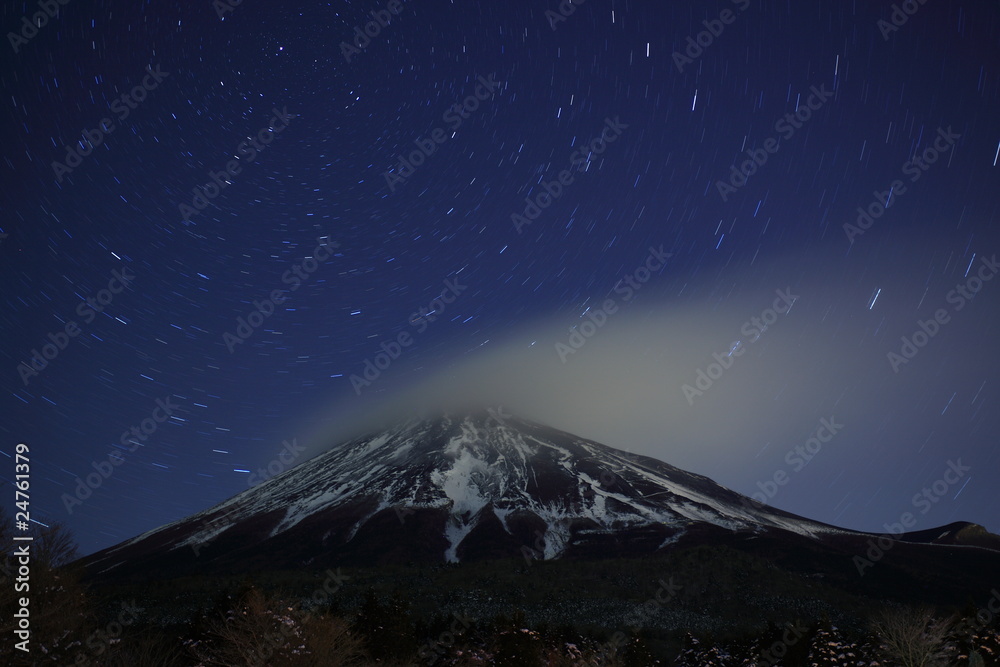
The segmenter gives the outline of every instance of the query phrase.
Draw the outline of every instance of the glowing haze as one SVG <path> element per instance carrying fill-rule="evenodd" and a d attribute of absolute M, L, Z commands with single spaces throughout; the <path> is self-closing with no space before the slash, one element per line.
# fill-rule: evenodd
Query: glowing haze
<path fill-rule="evenodd" d="M 629 302 L 611 289 L 590 299 L 591 313 L 611 297 L 618 308 L 599 326 L 584 325 L 602 318 L 553 316 L 539 319 L 514 331 L 505 340 L 442 360 L 439 370 L 405 388 L 381 393 L 365 412 L 338 412 L 334 426 L 313 435 L 312 446 L 323 449 L 351 434 L 443 409 L 497 407 L 609 445 L 648 456 L 700 473 L 747 495 L 770 488 L 769 503 L 808 517 L 856 529 L 879 530 L 883 522 L 894 520 L 893 509 L 872 513 L 872 500 L 879 498 L 879 507 L 913 510 L 912 497 L 940 478 L 951 460 L 962 459 L 981 489 L 999 482 L 995 465 L 990 467 L 985 434 L 955 435 L 969 431 L 961 422 L 983 416 L 984 395 L 974 378 L 996 368 L 996 360 L 956 358 L 954 348 L 986 345 L 987 332 L 971 300 L 913 357 L 894 371 L 887 352 L 901 348 L 898 335 L 920 330 L 913 313 L 955 308 L 945 300 L 955 285 L 944 277 L 928 285 L 922 309 L 896 311 L 879 305 L 920 300 L 922 292 L 895 272 L 869 270 L 865 278 L 828 274 L 822 256 L 771 262 L 772 289 L 741 287 L 734 267 L 728 292 L 708 295 L 688 281 L 689 298 L 656 287 L 655 279 Z M 923 528 L 956 520 L 978 521 L 996 529 L 995 518 L 972 503 L 951 502 L 960 490 L 971 500 L 978 488 L 964 489 L 966 478 L 921 518 Z M 948 382 L 970 388 L 959 395 L 935 387 Z M 851 317 L 833 315 L 838 304 L 855 303 Z M 405 358 L 389 370 L 405 375 Z M 582 332 L 570 342 L 572 323 Z M 660 280 L 671 284 L 668 265 Z M 726 285 L 726 271 L 712 279 Z M 776 472 L 783 483 L 772 485 Z"/>

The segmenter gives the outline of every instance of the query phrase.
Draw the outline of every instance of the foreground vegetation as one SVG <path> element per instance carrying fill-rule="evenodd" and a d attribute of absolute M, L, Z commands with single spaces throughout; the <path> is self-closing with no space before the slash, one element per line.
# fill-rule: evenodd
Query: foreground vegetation
<path fill-rule="evenodd" d="M 312 666 L 383 665 L 503 666 L 624 665 L 862 665 L 871 666 L 1000 665 L 1000 627 L 983 600 L 970 600 L 962 608 L 912 604 L 903 590 L 898 600 L 873 600 L 824 583 L 823 579 L 787 572 L 755 556 L 723 547 L 692 547 L 653 557 L 594 561 L 497 561 L 451 566 L 405 566 L 301 571 L 135 583 L 87 584 L 69 564 L 76 552 L 66 532 L 57 527 L 36 534 L 31 574 L 31 655 L 14 650 L 16 560 L 5 559 L 0 602 L 4 640 L 0 654 L 2 664 L 129 666 L 208 665 Z M 2 537 L 9 542 L 9 526 L 0 526 Z"/>

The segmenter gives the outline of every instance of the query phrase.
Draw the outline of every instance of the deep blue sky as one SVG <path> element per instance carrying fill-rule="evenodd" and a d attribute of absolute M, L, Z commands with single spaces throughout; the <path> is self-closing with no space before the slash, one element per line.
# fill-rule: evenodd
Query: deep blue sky
<path fill-rule="evenodd" d="M 911 499 L 959 458 L 973 469 L 944 492 L 917 528 L 963 519 L 998 530 L 1000 398 L 996 345 L 1000 280 L 992 280 L 959 311 L 948 293 L 1000 251 L 997 149 L 1000 144 L 1000 8 L 989 2 L 927 2 L 895 32 L 879 29 L 892 13 L 891 2 L 586 2 L 553 28 L 545 14 L 559 3 L 411 1 L 348 63 L 339 45 L 386 3 L 244 2 L 221 18 L 207 0 L 196 4 L 70 3 L 15 52 L 7 38 L 0 79 L 3 134 L 0 276 L 3 280 L 0 478 L 11 481 L 15 444 L 31 446 L 33 519 L 68 523 L 86 553 L 205 508 L 247 487 L 249 472 L 274 461 L 293 438 L 314 454 L 345 420 L 426 379 L 464 392 L 494 384 L 518 395 L 546 387 L 532 414 L 557 426 L 695 470 L 747 494 L 782 470 L 792 475 L 772 502 L 790 511 L 853 528 L 875 530 L 917 506 Z M 271 144 L 255 154 L 244 149 L 231 183 L 186 225 L 179 209 L 261 129 L 285 126 Z M 555 347 L 608 297 L 622 308 L 563 365 Z M 832 415 L 846 425 L 806 469 L 796 471 L 785 455 Z M 359 397 L 349 379 L 402 331 L 414 340 Z M 886 357 L 940 308 L 949 316 L 929 343 L 895 373 Z M 274 290 L 288 289 L 301 285 L 231 353 L 224 338 Z M 745 353 L 691 406 L 682 387 L 739 340 Z M 519 233 L 510 219 L 566 168 L 574 178 L 557 200 Z M 106 117 L 115 128 L 61 180 L 51 164 Z M 26 385 L 18 368 L 73 320 L 81 331 Z M 111 476 L 69 514 L 63 500 L 116 447 L 123 452 Z M 800 297 L 757 341 L 740 330 L 787 286 Z M 720 197 L 718 182 L 772 138 L 779 144 L 746 185 Z M 660 246 L 672 257 L 629 300 L 613 288 Z M 891 207 L 851 241 L 843 227 L 899 180 L 907 189 L 886 196 Z M 402 182 L 384 176 L 439 127 L 434 153 Z M 149 417 L 168 396 L 175 407 L 137 449 L 120 435 Z M 731 22 L 682 68 L 674 58 L 725 10 Z M 116 270 L 135 276 L 98 314 L 78 305 L 107 287 Z M 464 286 L 434 321 L 410 320 L 448 285 Z M 480 87 L 479 76 L 499 83 L 464 119 L 448 109 Z M 903 167 L 951 128 L 940 159 L 924 171 Z M 18 31 L 37 5 L 21 2 L 0 11 L 3 32 Z M 125 118 L 120 97 L 142 84 L 148 68 L 164 72 Z M 577 153 L 607 126 L 618 118 L 619 134 L 600 155 Z M 303 280 L 293 274 L 323 238 L 332 255 Z M 823 92 L 808 120 L 795 126 L 777 123 L 807 106 L 812 89 Z M 502 379 L 479 362 L 527 370 Z M 276 123 L 272 108 L 295 116 Z"/>

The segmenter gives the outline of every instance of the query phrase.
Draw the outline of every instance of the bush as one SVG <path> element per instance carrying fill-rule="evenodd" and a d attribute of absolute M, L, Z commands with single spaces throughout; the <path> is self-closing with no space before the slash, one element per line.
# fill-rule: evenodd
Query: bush
<path fill-rule="evenodd" d="M 947 640 L 952 624 L 946 620 L 935 618 L 933 610 L 926 608 L 915 609 L 904 607 L 903 608 L 885 609 L 877 615 L 873 622 L 873 630 L 879 641 L 880 649 L 886 657 L 897 662 L 903 667 L 944 667 L 950 664 L 954 648 Z"/>
<path fill-rule="evenodd" d="M 353 635 L 343 619 L 323 614 L 317 615 L 298 610 L 284 600 L 266 595 L 256 588 L 251 587 L 239 595 L 230 609 L 214 618 L 209 618 L 200 637 L 188 642 L 188 649 L 203 667 L 213 666 L 226 667 L 249 665 L 264 667 L 337 667 L 360 664 L 365 657 L 361 640 Z"/>

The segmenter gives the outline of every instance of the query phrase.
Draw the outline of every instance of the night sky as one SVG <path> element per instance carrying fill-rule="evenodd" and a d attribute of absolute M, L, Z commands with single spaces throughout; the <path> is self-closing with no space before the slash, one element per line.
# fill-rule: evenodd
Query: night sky
<path fill-rule="evenodd" d="M 88 3 L 70 0 L 56 17 L 30 25 L 37 3 L 7 4 L 0 12 L 7 50 L 2 61 L 2 403 L 0 479 L 13 481 L 16 443 L 30 447 L 32 519 L 69 525 L 85 554 L 206 508 L 260 481 L 260 470 L 301 463 L 362 426 L 457 402 L 492 405 L 711 477 L 790 511 L 848 528 L 876 531 L 911 511 L 920 529 L 966 519 L 1000 532 L 1000 356 L 997 352 L 1000 234 L 1000 7 L 997 2 L 929 0 L 894 12 L 892 2 L 563 2 L 503 2 L 288 2 Z M 2 502 L 12 513 L 14 494 L 8 483 Z"/>

